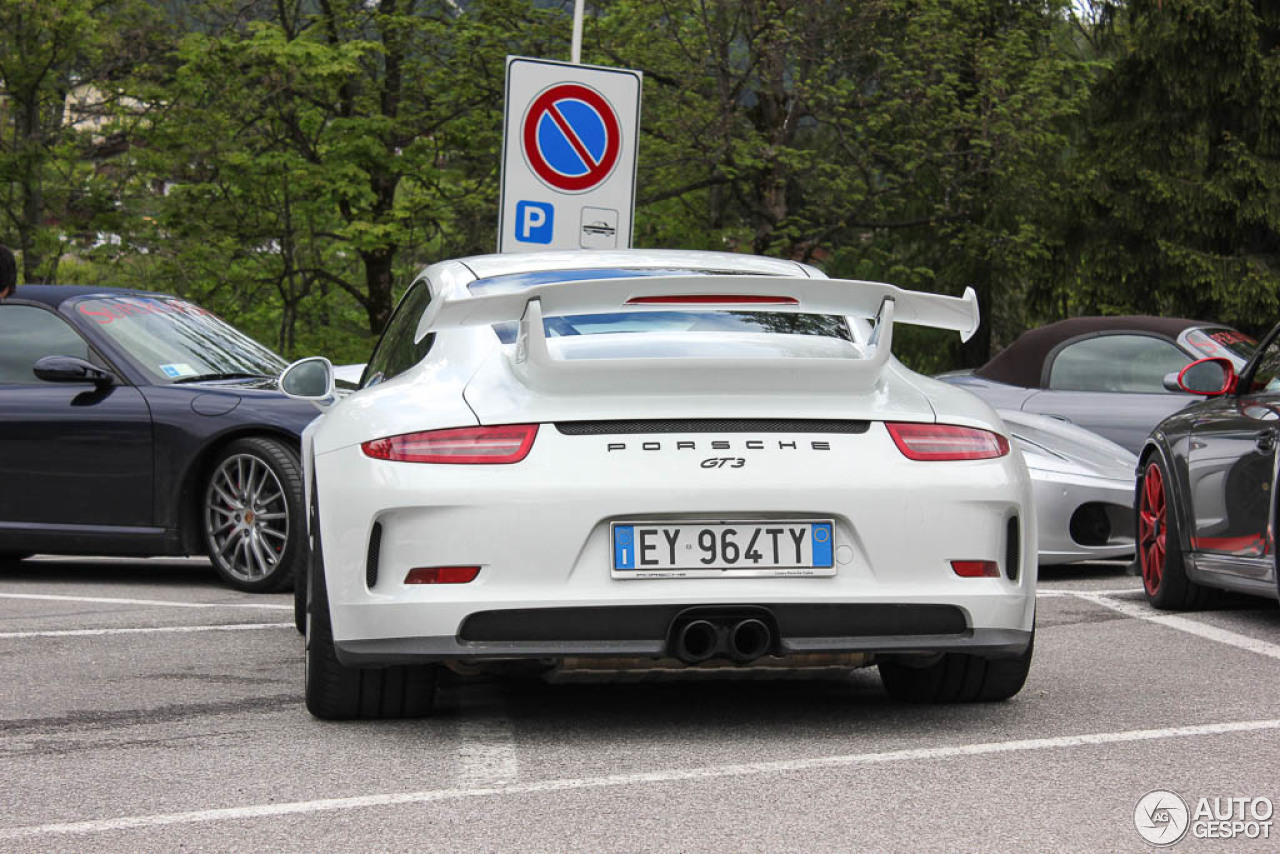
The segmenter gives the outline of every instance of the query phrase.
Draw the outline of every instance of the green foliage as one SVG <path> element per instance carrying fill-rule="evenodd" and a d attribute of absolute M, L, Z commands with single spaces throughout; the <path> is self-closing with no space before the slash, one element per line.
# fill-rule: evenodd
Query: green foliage
<path fill-rule="evenodd" d="M 1066 290 L 1074 312 L 1127 310 L 1221 320 L 1258 333 L 1273 324 L 1280 308 L 1280 71 L 1280 6 L 1260 0 L 1135 0 L 1128 5 L 1129 32 L 1123 56 L 1101 82 L 1089 124 L 1089 141 L 1077 210 L 1082 222 L 1072 243 L 1079 260 L 1075 279 Z"/>
<path fill-rule="evenodd" d="M 159 24 L 146 0 L 4 0 L 0 5 L 0 188 L 0 240 L 20 250 L 23 280 L 56 282 L 63 240 L 83 237 L 95 211 L 111 203 L 95 191 L 91 162 L 104 142 L 97 124 L 124 95 L 113 87 L 114 81 L 154 51 Z"/>
<path fill-rule="evenodd" d="M 831 272 L 958 294 L 972 285 L 990 321 L 965 352 L 904 351 L 919 366 L 985 360 L 993 341 L 1006 342 L 1026 325 L 1023 296 L 1031 286 L 1051 287 L 1061 240 L 1056 228 L 1065 150 L 1088 95 L 1093 64 L 1060 50 L 1057 34 L 1067 23 L 1065 2 L 1017 3 L 1004 0 L 875 0 L 853 3 L 752 0 L 658 4 L 623 0 L 607 6 L 591 34 L 599 40 L 600 59 L 641 68 L 646 74 L 637 240 L 642 245 L 679 245 L 746 250 L 824 263 Z"/>

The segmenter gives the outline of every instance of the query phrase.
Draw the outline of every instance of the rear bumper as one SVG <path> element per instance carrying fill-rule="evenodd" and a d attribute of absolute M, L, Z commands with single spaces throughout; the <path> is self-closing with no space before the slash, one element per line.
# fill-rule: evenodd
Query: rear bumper
<path fill-rule="evenodd" d="M 914 652 L 969 651 L 990 656 L 1024 651 L 1035 613 L 1036 541 L 1030 482 L 1019 456 L 939 464 L 912 462 L 899 453 L 882 425 L 859 434 L 725 439 L 746 462 L 742 468 L 704 468 L 702 455 L 727 453 L 717 448 L 685 450 L 665 435 L 645 446 L 625 436 L 626 451 L 610 451 L 615 436 L 566 436 L 545 424 L 528 459 L 516 466 L 421 465 L 371 460 L 354 447 L 317 456 L 316 467 L 327 590 L 337 650 L 344 663 L 370 665 L 450 659 L 665 655 L 673 619 L 687 609 L 766 609 L 775 621 L 773 655 L 825 652 Z M 614 579 L 610 524 L 619 520 L 707 520 L 832 519 L 835 526 L 834 576 Z M 480 566 L 476 580 L 463 584 L 405 584 L 410 568 L 432 566 Z M 951 560 L 984 560 L 998 564 L 999 577 L 961 578 L 952 570 Z M 688 442 L 706 443 L 706 436 L 690 435 Z"/>
<path fill-rule="evenodd" d="M 347 666 L 378 666 L 464 660 L 557 659 L 567 657 L 583 657 L 661 659 L 672 657 L 665 638 L 618 640 L 562 640 L 464 641 L 452 636 L 344 641 L 337 643 L 338 658 Z M 782 638 L 779 642 L 781 656 L 821 653 L 919 654 L 958 652 L 990 658 L 1013 657 L 1025 652 L 1031 640 L 1032 632 L 1012 629 L 967 629 L 958 633 L 946 635 L 888 635 L 837 637 Z"/>
<path fill-rule="evenodd" d="M 993 657 L 1020 655 L 1030 642 L 1031 632 L 1018 629 L 971 629 L 961 608 L 949 605 L 839 604 L 784 603 L 746 606 L 694 606 L 668 605 L 507 609 L 476 612 L 464 622 L 457 636 L 376 639 L 338 642 L 339 659 L 350 666 L 470 659 L 552 658 L 592 656 L 654 658 L 673 657 L 669 642 L 673 627 L 684 620 L 733 614 L 766 620 L 778 635 L 773 654 L 780 657 L 817 653 L 928 653 L 954 651 Z"/>

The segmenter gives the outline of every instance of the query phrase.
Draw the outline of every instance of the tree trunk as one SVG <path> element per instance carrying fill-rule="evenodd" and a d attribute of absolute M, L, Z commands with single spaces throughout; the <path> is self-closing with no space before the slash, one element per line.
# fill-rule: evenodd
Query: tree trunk
<path fill-rule="evenodd" d="M 16 147 L 28 155 L 23 157 L 19 182 L 22 200 L 20 220 L 17 225 L 19 244 L 22 256 L 23 281 L 27 283 L 39 283 L 42 279 L 39 269 L 43 258 L 37 244 L 37 232 L 40 226 L 43 212 L 43 196 L 40 171 L 41 158 L 34 153 L 41 145 L 40 136 L 41 130 L 38 93 L 30 93 L 15 113 L 16 125 Z"/>
<path fill-rule="evenodd" d="M 366 287 L 368 298 L 366 307 L 370 331 L 375 338 L 381 334 L 389 319 L 394 306 L 393 298 L 394 290 L 393 266 L 395 249 L 390 247 L 361 253 L 366 273 Z"/>

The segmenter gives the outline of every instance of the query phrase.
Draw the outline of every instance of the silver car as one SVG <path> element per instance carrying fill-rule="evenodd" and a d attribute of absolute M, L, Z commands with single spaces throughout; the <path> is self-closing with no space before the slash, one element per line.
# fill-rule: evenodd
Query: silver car
<path fill-rule="evenodd" d="M 1198 399 L 1176 388 L 1176 374 L 1190 362 L 1207 357 L 1226 357 L 1241 370 L 1258 346 L 1254 339 L 1230 327 L 1193 320 L 1138 316 L 1072 318 L 1028 331 L 984 365 L 972 372 L 954 372 L 937 377 L 973 392 L 999 410 L 1012 410 L 1057 418 L 1096 432 L 1136 454 L 1155 424 Z"/>
<path fill-rule="evenodd" d="M 1134 522 L 1132 508 L 1138 459 L 1134 454 L 1097 434 L 1057 419 L 1011 410 L 997 410 L 1016 445 L 1020 448 L 1032 479 L 1036 510 L 1039 564 L 1046 565 L 1090 560 L 1128 558 L 1134 554 Z"/>

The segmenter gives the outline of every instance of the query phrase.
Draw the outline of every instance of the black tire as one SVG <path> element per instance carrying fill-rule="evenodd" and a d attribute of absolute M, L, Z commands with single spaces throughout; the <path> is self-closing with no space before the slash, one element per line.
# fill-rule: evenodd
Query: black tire
<path fill-rule="evenodd" d="M 0 565 L 8 563 L 17 563 L 35 554 L 31 552 L 0 552 Z"/>
<path fill-rule="evenodd" d="M 305 638 L 305 694 L 307 710 L 316 718 L 332 720 L 413 718 L 427 716 L 434 710 L 438 665 L 396 665 L 375 669 L 347 667 L 338 660 L 334 643 L 328 603 L 319 525 L 312 532 L 310 565 L 307 589 L 308 602 Z M 314 503 L 311 514 L 315 518 Z"/>
<path fill-rule="evenodd" d="M 924 667 L 915 667 L 895 662 L 881 662 L 878 667 L 884 687 L 891 698 L 900 702 L 931 704 L 1003 701 L 1013 697 L 1022 689 L 1028 674 L 1034 650 L 1034 628 L 1031 640 L 1025 652 L 1015 657 L 1005 658 L 985 658 L 969 654 L 945 653 L 934 663 Z"/>
<path fill-rule="evenodd" d="M 1176 507 L 1173 503 L 1168 468 L 1158 453 L 1148 460 L 1137 483 L 1135 493 L 1135 529 L 1138 535 L 1137 561 L 1145 595 L 1152 606 L 1162 610 L 1193 610 L 1208 607 L 1217 592 L 1194 582 L 1187 577 Z"/>
<path fill-rule="evenodd" d="M 205 549 L 219 577 L 230 586 L 245 592 L 277 592 L 287 589 L 306 568 L 306 537 L 303 522 L 303 485 L 301 467 L 296 451 L 280 440 L 264 437 L 248 437 L 230 442 L 213 458 L 199 493 L 198 517 Z M 252 488 L 253 474 L 262 477 L 265 483 L 259 492 Z M 247 468 L 251 474 L 237 483 L 236 467 Z M 238 484 L 242 492 L 224 488 Z"/>

